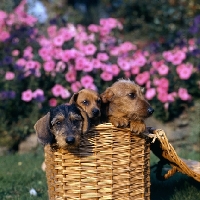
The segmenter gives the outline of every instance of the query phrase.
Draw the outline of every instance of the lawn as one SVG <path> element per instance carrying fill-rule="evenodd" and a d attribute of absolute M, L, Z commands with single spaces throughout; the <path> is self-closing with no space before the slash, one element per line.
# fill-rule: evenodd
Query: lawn
<path fill-rule="evenodd" d="M 17 154 L 13 155 L 9 155 L 0 157 L 0 199 L 3 200 L 11 199 L 12 200 L 35 200 L 33 199 L 42 200 L 48 200 L 47 191 L 47 187 L 45 173 L 41 169 L 41 165 L 43 161 L 43 151 L 40 146 L 38 149 L 33 152 L 21 155 Z M 196 200 L 200 199 L 200 183 L 185 175 L 179 173 L 175 175 L 171 178 L 163 182 L 159 181 L 155 178 L 154 169 L 151 172 L 151 200 Z M 31 196 L 29 192 L 32 187 L 37 191 L 37 196 Z M 151 155 L 151 165 L 155 164 L 158 159 L 153 155 Z M 195 153 L 192 155 L 196 156 Z"/>
<path fill-rule="evenodd" d="M 24 154 L 20 155 L 19 154 L 3 156 L 0 157 L 0 200 L 8 200 L 6 199 L 14 200 L 30 200 L 35 199 L 40 200 L 44 200 L 48 199 L 47 194 L 47 187 L 45 173 L 41 169 L 41 164 L 43 161 L 43 152 L 41 148 L 38 148 L 37 150 L 31 153 Z M 37 192 L 37 196 L 31 196 L 29 192 L 33 187 Z"/>

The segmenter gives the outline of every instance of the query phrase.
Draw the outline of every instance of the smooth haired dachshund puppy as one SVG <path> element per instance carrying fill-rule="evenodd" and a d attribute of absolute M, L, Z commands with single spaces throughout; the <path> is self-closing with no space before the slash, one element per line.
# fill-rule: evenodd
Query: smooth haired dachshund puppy
<path fill-rule="evenodd" d="M 101 109 L 100 111 L 101 104 L 101 100 L 100 96 L 96 91 L 89 89 L 83 89 L 78 92 L 79 93 L 74 93 L 69 102 L 69 104 L 76 104 L 77 106 L 78 107 L 87 113 L 90 120 L 91 125 L 98 125 L 100 122 Z"/>

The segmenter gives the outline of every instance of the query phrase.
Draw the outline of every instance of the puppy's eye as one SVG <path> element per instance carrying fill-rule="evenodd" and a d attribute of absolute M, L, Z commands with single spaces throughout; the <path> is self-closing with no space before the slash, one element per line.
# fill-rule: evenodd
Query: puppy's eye
<path fill-rule="evenodd" d="M 136 94 L 134 93 L 129 93 L 128 95 L 131 99 L 135 99 L 136 98 Z"/>
<path fill-rule="evenodd" d="M 98 99 L 97 102 L 97 104 L 101 104 L 101 99 Z"/>
<path fill-rule="evenodd" d="M 55 124 L 59 126 L 60 124 L 61 126 L 61 121 L 56 121 L 56 123 Z"/>
<path fill-rule="evenodd" d="M 89 101 L 85 100 L 81 102 L 85 105 L 89 105 Z"/>

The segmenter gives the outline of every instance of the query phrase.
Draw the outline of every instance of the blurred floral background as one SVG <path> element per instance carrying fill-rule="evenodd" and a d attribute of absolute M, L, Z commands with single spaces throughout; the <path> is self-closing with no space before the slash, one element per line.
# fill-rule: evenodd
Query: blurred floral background
<path fill-rule="evenodd" d="M 7 145 L 12 150 L 17 150 L 19 143 L 30 134 L 34 132 L 33 126 L 38 119 L 47 112 L 49 108 L 68 101 L 72 94 L 83 88 L 90 88 L 102 92 L 115 81 L 121 78 L 128 78 L 145 88 L 145 96 L 155 109 L 154 117 L 163 122 L 168 122 L 179 116 L 184 110 L 193 105 L 195 100 L 199 100 L 200 96 L 200 14 L 200 4 L 194 0 L 187 1 L 169 0 L 158 1 L 154 0 L 150 1 L 124 0 L 96 1 L 82 0 L 20 0 L 3 0 L 0 6 L 0 111 L 1 115 L 0 138 L 0 145 Z"/>

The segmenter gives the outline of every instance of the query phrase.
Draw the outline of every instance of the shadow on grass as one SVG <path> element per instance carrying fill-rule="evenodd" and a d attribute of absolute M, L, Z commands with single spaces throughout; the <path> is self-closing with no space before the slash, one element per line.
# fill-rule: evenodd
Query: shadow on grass
<path fill-rule="evenodd" d="M 200 198 L 200 183 L 195 180 L 192 178 L 180 173 L 176 173 L 175 175 L 164 181 L 158 181 L 154 172 L 154 170 L 151 170 L 151 189 L 150 187 L 151 195 L 151 200 L 199 200 Z"/>

